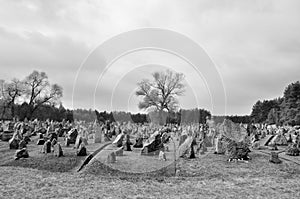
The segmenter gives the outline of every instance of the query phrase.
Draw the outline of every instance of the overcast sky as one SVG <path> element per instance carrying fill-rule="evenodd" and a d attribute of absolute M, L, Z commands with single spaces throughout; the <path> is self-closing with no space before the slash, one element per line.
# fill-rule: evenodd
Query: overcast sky
<path fill-rule="evenodd" d="M 186 36 L 201 46 L 212 60 L 220 74 L 226 93 L 227 101 L 226 114 L 250 114 L 253 104 L 260 99 L 270 99 L 281 96 L 285 87 L 290 83 L 300 79 L 300 1 L 284 0 L 238 0 L 234 1 L 224 0 L 191 0 L 187 1 L 177 0 L 139 0 L 69 1 L 58 0 L 42 1 L 0 0 L 0 79 L 10 80 L 15 77 L 21 79 L 34 70 L 43 71 L 47 73 L 51 82 L 60 84 L 64 88 L 63 105 L 68 108 L 96 108 L 102 110 L 126 110 L 137 112 L 138 99 L 133 95 L 137 82 L 144 78 L 150 77 L 151 72 L 168 68 L 185 74 L 186 78 L 187 92 L 180 100 L 180 107 L 185 108 L 191 108 L 196 106 L 212 109 L 210 90 L 206 87 L 203 79 L 193 76 L 194 73 L 189 65 L 177 57 L 168 53 L 148 50 L 132 53 L 117 60 L 107 72 L 101 81 L 97 82 L 91 76 L 101 76 L 88 68 L 81 72 L 83 78 L 76 84 L 77 94 L 72 98 L 73 89 L 79 68 L 89 57 L 90 53 L 102 43 L 115 36 L 131 30 L 154 27 L 171 30 Z M 212 114 L 224 114 L 223 102 L 216 100 Z M 84 92 L 89 89 L 95 91 L 93 96 Z M 99 60 L 90 60 L 96 66 Z"/>

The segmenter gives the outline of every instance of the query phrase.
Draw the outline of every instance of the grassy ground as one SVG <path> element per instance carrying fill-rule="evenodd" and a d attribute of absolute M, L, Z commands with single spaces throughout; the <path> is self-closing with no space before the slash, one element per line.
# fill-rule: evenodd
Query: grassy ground
<path fill-rule="evenodd" d="M 265 157 L 260 155 L 254 155 L 253 163 L 231 163 L 223 162 L 224 156 L 209 155 L 202 159 L 190 160 L 181 160 L 179 164 L 181 171 L 180 177 L 176 178 L 159 178 L 145 179 L 132 177 L 132 178 L 113 177 L 94 175 L 87 173 L 59 173 L 26 168 L 6 167 L 1 167 L 0 172 L 0 192 L 3 198 L 108 198 L 208 198 L 300 198 L 300 168 L 292 164 L 270 165 L 266 162 Z M 194 177 L 188 177 L 187 171 L 194 173 Z"/>
<path fill-rule="evenodd" d="M 190 160 L 180 159 L 176 161 L 177 177 L 168 177 L 164 176 L 164 170 L 157 172 L 152 176 L 142 176 L 113 170 L 112 168 L 96 160 L 91 164 L 82 172 L 78 173 L 71 169 L 72 165 L 78 164 L 78 158 L 72 163 L 68 163 L 72 158 L 72 154 L 65 159 L 58 159 L 49 155 L 42 155 L 40 160 L 37 155 L 35 158 L 25 160 L 26 164 L 21 161 L 8 161 L 0 167 L 0 198 L 300 198 L 300 166 L 291 162 L 284 161 L 282 164 L 276 165 L 268 162 L 268 156 L 254 152 L 250 153 L 252 160 L 247 163 L 240 162 L 236 163 L 226 161 L 226 156 L 213 154 L 210 152 L 200 158 Z M 68 172 L 51 172 L 51 166 L 58 167 L 55 163 L 66 166 L 59 171 L 70 171 Z M 5 147 L 1 148 L 0 154 L 0 158 L 4 158 L 8 153 Z M 44 168 L 43 165 L 50 165 Z M 36 164 L 31 164 L 32 160 Z M 168 169 L 174 169 L 174 166 Z"/>
<path fill-rule="evenodd" d="M 86 157 L 80 157 L 76 156 L 76 149 L 73 148 L 73 144 L 66 148 L 62 143 L 62 147 L 64 155 L 63 157 L 56 157 L 51 153 L 47 154 L 41 153 L 40 148 L 42 146 L 37 146 L 36 143 L 37 137 L 31 139 L 33 140 L 28 144 L 27 148 L 29 152 L 29 158 L 24 159 L 14 160 L 14 154 L 16 150 L 10 150 L 8 146 L 8 142 L 0 142 L 0 166 L 12 166 L 17 167 L 32 168 L 41 170 L 45 170 L 55 172 L 66 172 L 75 170 L 79 167 Z M 95 144 L 91 143 L 87 147 L 88 154 L 92 152 L 104 144 L 105 143 L 99 143 Z M 63 143 L 63 138 L 59 138 L 59 142 Z"/>

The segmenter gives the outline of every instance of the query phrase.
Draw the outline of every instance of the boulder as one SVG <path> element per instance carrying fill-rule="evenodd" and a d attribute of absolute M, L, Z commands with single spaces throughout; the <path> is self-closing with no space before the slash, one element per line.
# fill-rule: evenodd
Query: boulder
<path fill-rule="evenodd" d="M 299 156 L 300 152 L 300 150 L 298 149 L 296 144 L 292 144 L 287 148 L 286 155 L 293 156 Z"/>
<path fill-rule="evenodd" d="M 44 139 L 38 139 L 37 144 L 38 145 L 44 145 L 45 141 Z"/>
<path fill-rule="evenodd" d="M 60 143 L 56 143 L 58 144 L 55 144 L 54 149 L 54 155 L 57 157 L 62 157 L 63 155 L 63 151 Z"/>
<path fill-rule="evenodd" d="M 187 138 L 182 145 L 179 146 L 178 152 L 179 157 L 183 157 L 193 159 L 191 158 L 195 158 L 194 144 L 195 144 L 194 138 L 192 136 L 188 136 Z"/>
<path fill-rule="evenodd" d="M 87 154 L 87 150 L 84 144 L 82 142 L 77 150 L 77 156 L 86 156 Z"/>
<path fill-rule="evenodd" d="M 141 151 L 141 155 L 159 155 L 159 151 L 162 150 L 163 150 L 163 143 L 161 141 L 161 137 L 159 132 L 155 132 L 155 133 L 151 135 L 149 139 L 145 142 L 143 147 Z"/>
<path fill-rule="evenodd" d="M 9 148 L 12 149 L 18 149 L 19 147 L 19 142 L 14 136 L 9 140 L 8 144 L 9 142 Z"/>
<path fill-rule="evenodd" d="M 144 138 L 141 137 L 137 138 L 135 144 L 132 146 L 135 148 L 143 148 L 143 139 Z"/>
<path fill-rule="evenodd" d="M 24 149 L 20 149 L 15 152 L 15 156 L 14 159 L 17 160 L 21 158 L 28 158 L 29 156 L 29 154 L 26 148 L 22 148 Z"/>
<path fill-rule="evenodd" d="M 278 153 L 274 152 L 271 152 L 269 162 L 276 164 L 280 164 L 282 162 L 279 158 L 279 157 Z"/>
<path fill-rule="evenodd" d="M 124 134 L 122 133 L 120 134 L 119 134 L 113 142 L 112 144 L 117 147 L 121 147 L 123 144 Z"/>
<path fill-rule="evenodd" d="M 46 153 L 51 153 L 51 144 L 50 140 L 48 140 L 44 143 L 43 147 L 43 151 L 41 152 Z"/>

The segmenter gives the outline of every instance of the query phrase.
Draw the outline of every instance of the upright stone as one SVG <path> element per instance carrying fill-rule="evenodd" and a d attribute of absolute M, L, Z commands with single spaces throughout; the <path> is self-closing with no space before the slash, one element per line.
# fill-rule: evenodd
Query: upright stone
<path fill-rule="evenodd" d="M 279 158 L 278 153 L 274 152 L 271 152 L 270 158 L 269 162 L 277 164 L 280 164 L 282 162 Z"/>
<path fill-rule="evenodd" d="M 86 156 L 87 154 L 87 150 L 84 144 L 82 143 L 81 143 L 77 151 L 77 156 Z"/>
<path fill-rule="evenodd" d="M 107 163 L 115 163 L 116 161 L 116 156 L 115 152 L 113 152 L 109 154 L 107 158 Z"/>
<path fill-rule="evenodd" d="M 102 130 L 101 129 L 98 125 L 94 128 L 96 128 L 94 136 L 94 143 L 101 143 L 102 141 Z"/>
<path fill-rule="evenodd" d="M 43 146 L 43 153 L 51 153 L 51 144 L 50 140 L 49 140 L 45 142 Z"/>
<path fill-rule="evenodd" d="M 57 143 L 54 147 L 54 155 L 58 157 L 62 157 L 63 155 L 63 151 L 60 143 Z"/>

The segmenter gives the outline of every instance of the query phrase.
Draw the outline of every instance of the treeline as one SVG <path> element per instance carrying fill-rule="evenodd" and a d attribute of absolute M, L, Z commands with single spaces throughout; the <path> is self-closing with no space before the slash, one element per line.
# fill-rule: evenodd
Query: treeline
<path fill-rule="evenodd" d="M 223 123 L 224 119 L 228 119 L 235 123 L 239 123 L 248 124 L 251 122 L 251 116 L 249 115 L 237 116 L 239 115 L 232 115 L 230 116 L 215 116 L 213 117 L 214 121 L 216 124 L 221 123 Z"/>
<path fill-rule="evenodd" d="M 44 72 L 34 71 L 21 80 L 15 78 L 10 81 L 0 80 L 0 119 L 9 119 L 17 117 L 21 118 L 25 117 L 29 119 L 39 116 L 42 111 L 49 110 L 57 110 L 54 108 L 50 108 L 60 105 L 60 99 L 63 95 L 63 91 L 62 87 L 56 84 L 52 84 L 49 82 L 47 74 Z M 45 114 L 52 114 L 50 113 L 42 113 Z"/>
<path fill-rule="evenodd" d="M 172 112 L 168 113 L 166 120 L 166 123 L 180 124 L 181 123 L 205 123 L 207 117 L 211 118 L 211 113 L 208 111 L 204 109 L 199 109 L 183 110 L 183 109 L 177 112 Z M 107 111 L 101 112 L 95 111 L 98 121 L 102 121 L 103 122 L 108 120 L 112 122 L 116 121 L 123 122 L 133 121 L 135 123 L 146 123 L 150 121 L 149 115 L 147 114 L 142 114 L 140 113 L 134 114 L 127 112 L 105 112 Z"/>
<path fill-rule="evenodd" d="M 274 124 L 281 125 L 300 125 L 300 83 L 299 81 L 289 84 L 285 89 L 282 97 L 270 100 L 257 101 L 254 105 L 252 109 L 251 117 L 253 120 L 253 122 L 260 123 Z"/>

